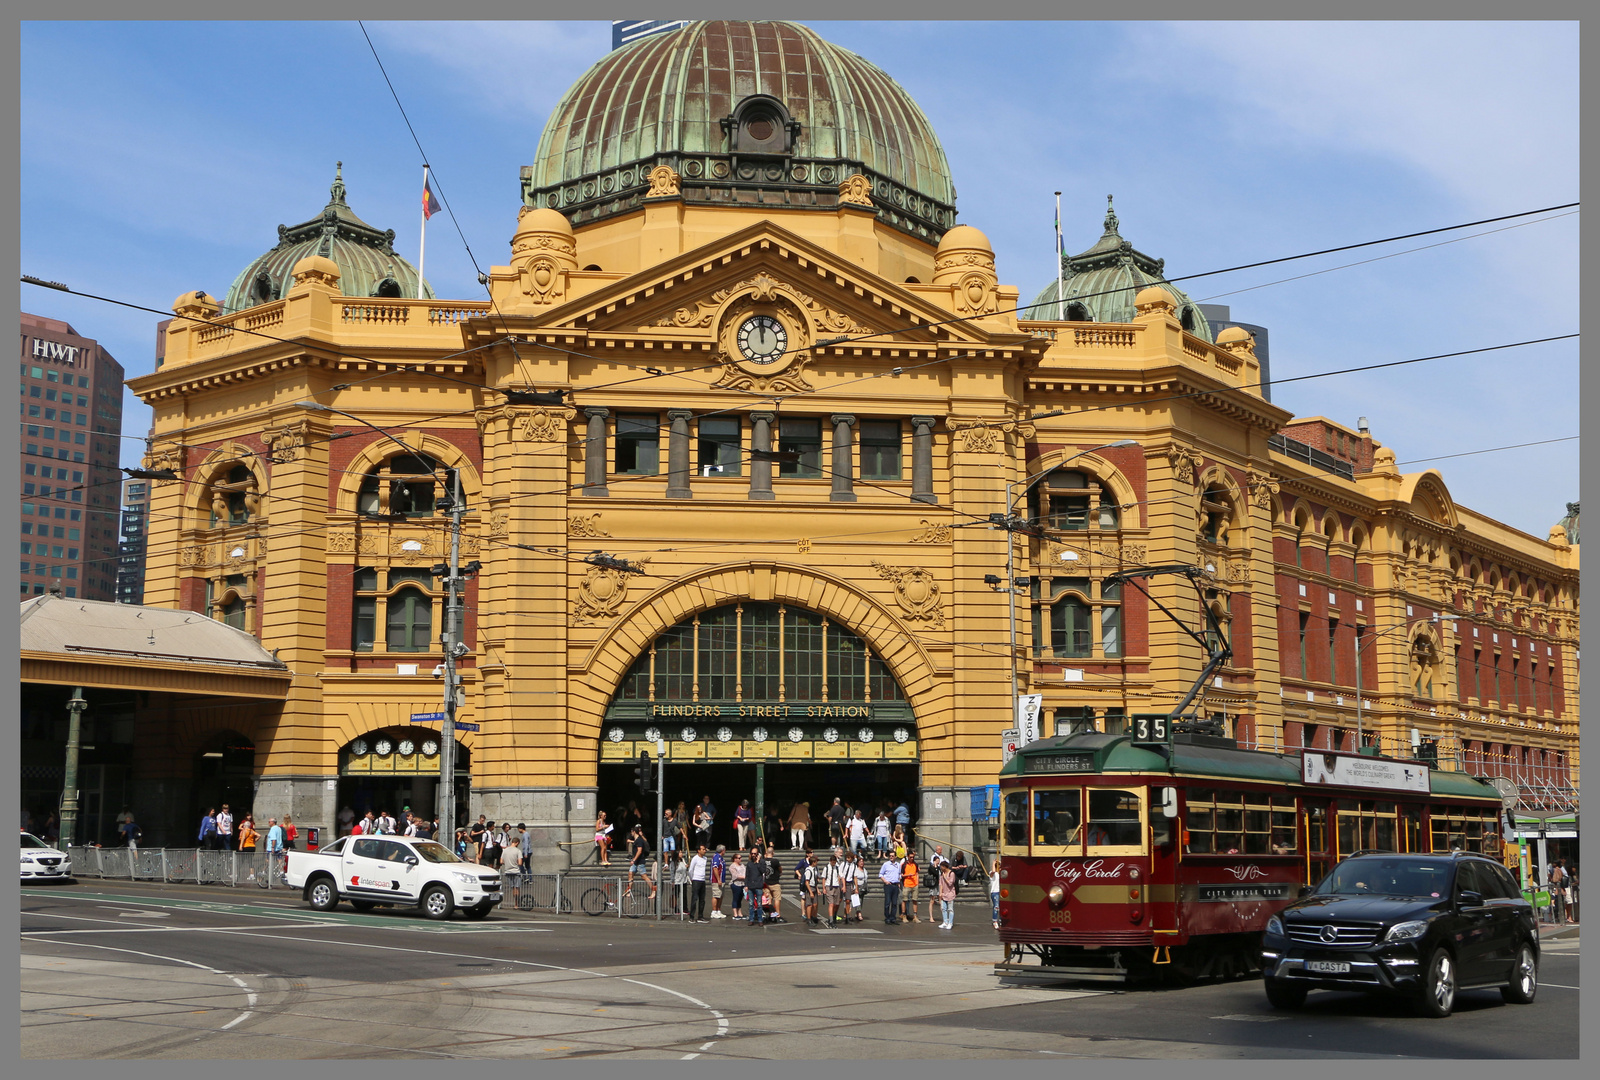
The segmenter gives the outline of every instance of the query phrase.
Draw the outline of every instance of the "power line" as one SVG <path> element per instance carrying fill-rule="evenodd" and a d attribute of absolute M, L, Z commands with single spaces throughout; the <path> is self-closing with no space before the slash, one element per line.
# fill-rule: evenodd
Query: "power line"
<path fill-rule="evenodd" d="M 1407 465 L 1468 456 L 1473 456 L 1507 450 L 1579 440 L 1580 436 L 1569 436 L 1560 438 L 1531 442 L 1438 456 L 1422 459 L 1412 459 L 1405 462 L 1396 462 L 1397 465 L 1403 464 Z"/>

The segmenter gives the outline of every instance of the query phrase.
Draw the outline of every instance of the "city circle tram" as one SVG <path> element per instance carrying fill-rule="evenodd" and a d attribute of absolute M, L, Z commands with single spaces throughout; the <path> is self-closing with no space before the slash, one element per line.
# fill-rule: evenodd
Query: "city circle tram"
<path fill-rule="evenodd" d="M 1135 724 L 1162 737 L 1154 741 L 1090 732 L 1043 739 L 1020 749 L 1001 770 L 999 840 L 1002 859 L 999 935 L 1008 955 L 995 971 L 1003 977 L 1043 981 L 1177 979 L 1249 974 L 1259 969 L 1261 936 L 1266 922 L 1341 859 L 1362 850 L 1439 852 L 1457 848 L 1500 857 L 1501 794 L 1491 785 L 1465 774 L 1437 771 L 1426 762 L 1306 749 L 1290 753 L 1245 750 L 1218 734 L 1164 730 L 1167 716 L 1135 717 Z"/>

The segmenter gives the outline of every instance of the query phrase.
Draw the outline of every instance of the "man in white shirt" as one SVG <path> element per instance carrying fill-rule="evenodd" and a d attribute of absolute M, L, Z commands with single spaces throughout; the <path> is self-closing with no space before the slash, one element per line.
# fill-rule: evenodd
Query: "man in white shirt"
<path fill-rule="evenodd" d="M 843 898 L 845 882 L 845 864 L 841 863 L 839 849 L 835 848 L 832 853 L 830 862 L 823 872 L 823 882 L 829 913 L 827 925 L 831 927 L 836 926 L 841 922 L 839 911 Z"/>
<path fill-rule="evenodd" d="M 234 820 L 228 804 L 224 804 L 217 816 L 217 832 L 222 850 L 234 850 Z"/>
<path fill-rule="evenodd" d="M 418 835 L 418 827 L 417 820 L 413 814 L 406 812 L 406 824 L 403 835 L 414 838 Z"/>
<path fill-rule="evenodd" d="M 709 862 L 705 845 L 701 845 L 694 856 L 690 857 L 688 874 L 691 893 L 688 915 L 692 922 L 710 922 L 706 917 L 706 885 Z"/>
<path fill-rule="evenodd" d="M 866 824 L 859 809 L 854 812 L 848 823 L 848 849 L 852 856 L 866 847 Z"/>
<path fill-rule="evenodd" d="M 901 870 L 899 862 L 892 858 L 888 858 L 882 864 L 879 875 L 884 887 L 884 909 L 886 925 L 895 925 L 900 922 L 899 911 L 899 903 L 901 884 Z"/>
<path fill-rule="evenodd" d="M 520 889 L 522 862 L 521 847 L 513 843 L 505 846 L 502 852 L 500 865 L 504 885 L 509 887 L 512 894 L 513 908 L 520 908 Z"/>

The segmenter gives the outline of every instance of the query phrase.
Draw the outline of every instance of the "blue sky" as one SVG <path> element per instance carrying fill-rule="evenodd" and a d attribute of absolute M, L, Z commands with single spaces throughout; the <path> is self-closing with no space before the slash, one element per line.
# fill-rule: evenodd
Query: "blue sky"
<path fill-rule="evenodd" d="M 880 65 L 916 98 L 942 139 L 955 178 L 961 219 L 991 236 L 1002 278 L 1030 299 L 1052 276 L 1054 191 L 1059 189 L 1069 252 L 1097 239 L 1107 193 L 1114 193 L 1124 236 L 1179 275 L 1574 201 L 1578 198 L 1578 41 L 1576 23 L 959 23 L 812 22 L 818 33 Z M 356 23 L 33 23 L 21 29 L 21 272 L 162 310 L 187 289 L 222 295 L 242 267 L 276 242 L 276 226 L 307 220 L 325 203 L 335 160 L 342 160 L 351 205 L 369 224 L 398 231 L 397 250 L 415 261 L 421 160 Z M 1464 235 L 1460 233 L 1197 281 L 1188 290 L 1270 330 L 1274 379 L 1578 331 L 1578 216 L 1573 214 L 1285 283 L 1270 282 Z M 368 23 L 478 266 L 505 263 L 518 206 L 518 169 L 531 162 L 547 115 L 568 85 L 610 48 L 608 23 Z M 1403 463 L 1578 434 L 1578 342 L 1569 341 L 1282 386 L 1273 399 L 1298 414 L 1368 422 Z M 1415 465 L 1440 469 L 1456 501 L 1541 537 L 1578 495 L 1578 442 L 1565 442 Z M 155 315 L 21 285 L 21 309 L 65 320 L 105 345 L 133 376 L 152 370 Z M 479 298 L 475 268 L 447 216 L 431 222 L 426 274 L 440 296 Z M 126 395 L 124 464 L 137 462 L 150 411 Z"/>

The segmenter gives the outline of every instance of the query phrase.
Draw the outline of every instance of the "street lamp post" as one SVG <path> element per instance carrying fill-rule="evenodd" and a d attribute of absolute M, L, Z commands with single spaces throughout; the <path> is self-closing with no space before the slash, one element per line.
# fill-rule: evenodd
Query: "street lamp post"
<path fill-rule="evenodd" d="M 1005 584 L 1008 593 L 1009 653 L 1011 693 L 1014 700 L 1017 692 L 1016 659 L 1017 642 L 1015 610 L 1016 585 L 1014 576 L 1015 532 L 1026 532 L 1035 527 L 1030 523 L 1014 518 L 1015 505 L 1038 483 L 1058 469 L 1084 455 L 1101 449 L 1118 448 L 1137 445 L 1136 440 L 1122 439 L 1082 450 L 1066 458 L 1060 463 L 1029 480 L 1013 498 L 1012 492 L 1014 485 L 1008 480 L 1006 486 L 1006 510 L 1004 515 L 991 515 L 990 522 L 1008 532 L 1007 569 Z"/>
<path fill-rule="evenodd" d="M 1366 646 L 1384 634 L 1399 630 L 1408 629 L 1417 623 L 1402 623 L 1376 630 L 1363 641 L 1357 641 L 1355 651 L 1356 716 L 1357 724 L 1357 746 L 1358 752 L 1363 744 L 1363 686 L 1361 668 L 1361 653 Z M 1430 618 L 1416 621 L 1438 624 L 1457 621 L 1461 616 L 1446 616 L 1436 614 Z"/>
<path fill-rule="evenodd" d="M 460 694 L 457 662 L 468 651 L 461 641 L 462 627 L 462 593 L 463 579 L 459 562 L 460 538 L 464 509 L 458 470 L 448 470 L 452 483 L 448 495 L 451 517 L 448 571 L 445 576 L 446 596 L 443 631 L 441 636 L 444 658 L 443 718 L 441 723 L 439 791 L 436 800 L 441 833 L 448 829 L 448 837 L 453 837 L 456 827 L 455 772 L 456 768 L 455 719 Z M 338 414 L 371 428 L 409 454 L 421 458 L 421 453 L 392 434 L 358 415 L 313 401 L 302 401 L 297 405 L 308 410 Z"/>
<path fill-rule="evenodd" d="M 81 715 L 87 706 L 82 687 L 75 687 L 67 704 L 69 712 L 69 724 L 64 771 L 64 783 L 58 830 L 60 847 L 64 851 L 69 849 L 75 837 L 79 805 L 78 780 L 78 770 L 81 735 Z"/>

